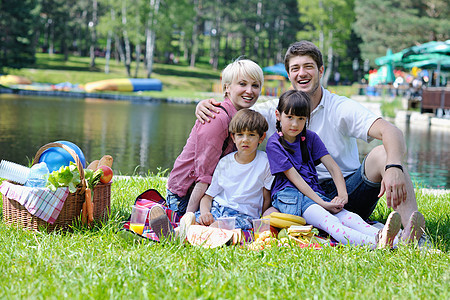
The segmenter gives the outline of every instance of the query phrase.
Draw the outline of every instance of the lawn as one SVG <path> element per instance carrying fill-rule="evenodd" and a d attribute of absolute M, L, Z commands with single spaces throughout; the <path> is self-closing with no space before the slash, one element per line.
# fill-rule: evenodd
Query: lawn
<path fill-rule="evenodd" d="M 433 243 L 432 250 L 419 250 L 412 247 L 401 247 L 394 251 L 382 250 L 372 251 L 365 248 L 347 246 L 314 250 L 295 247 L 273 248 L 257 252 L 234 246 L 212 249 L 206 249 L 178 243 L 156 243 L 142 239 L 138 241 L 125 239 L 118 233 L 122 221 L 128 217 L 136 197 L 148 188 L 154 188 L 165 195 L 165 178 L 158 174 L 142 178 L 118 179 L 112 183 L 112 211 L 110 221 L 90 230 L 76 226 L 73 233 L 54 233 L 50 234 L 26 231 L 0 223 L 0 234 L 2 242 L 0 246 L 0 299 L 58 299 L 62 298 L 89 299 L 289 299 L 408 299 L 448 299 L 450 295 L 450 265 L 449 261 L 450 239 L 450 194 L 435 196 L 417 191 L 418 204 L 426 219 L 428 235 Z M 384 222 L 389 212 L 382 200 L 371 218 Z"/>

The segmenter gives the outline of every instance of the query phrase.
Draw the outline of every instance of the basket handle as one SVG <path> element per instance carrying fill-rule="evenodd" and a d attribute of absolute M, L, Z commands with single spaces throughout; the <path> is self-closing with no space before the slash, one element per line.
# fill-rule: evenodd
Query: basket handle
<path fill-rule="evenodd" d="M 85 178 L 83 165 L 82 165 L 81 161 L 75 151 L 73 150 L 69 147 L 61 143 L 56 143 L 52 142 L 54 143 L 49 143 L 41 147 L 37 152 L 33 161 L 33 165 L 37 164 L 38 161 L 43 152 L 50 148 L 54 147 L 58 147 L 62 148 L 68 152 L 74 159 L 80 174 L 80 178 L 82 186 L 82 190 L 84 191 L 86 187 L 86 183 Z"/>

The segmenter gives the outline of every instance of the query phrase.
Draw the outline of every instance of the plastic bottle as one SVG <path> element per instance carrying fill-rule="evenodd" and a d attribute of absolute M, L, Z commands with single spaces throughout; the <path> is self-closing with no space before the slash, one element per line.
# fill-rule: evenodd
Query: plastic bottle
<path fill-rule="evenodd" d="M 0 165 L 0 178 L 6 179 L 20 184 L 25 184 L 26 181 L 29 176 L 30 170 L 30 168 L 5 160 L 1 160 Z"/>
<path fill-rule="evenodd" d="M 26 186 L 31 187 L 42 188 L 46 185 L 49 173 L 49 170 L 45 162 L 41 162 L 32 166 L 30 172 L 28 179 L 25 185 Z"/>

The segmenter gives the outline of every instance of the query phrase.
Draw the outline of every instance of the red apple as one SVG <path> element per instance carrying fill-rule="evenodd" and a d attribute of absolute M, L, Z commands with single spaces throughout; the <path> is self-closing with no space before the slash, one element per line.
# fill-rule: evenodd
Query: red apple
<path fill-rule="evenodd" d="M 113 172 L 111 168 L 107 166 L 103 165 L 101 166 L 99 166 L 98 169 L 102 169 L 103 173 L 103 174 L 100 179 L 100 182 L 105 183 L 109 183 L 111 180 L 113 176 Z"/>

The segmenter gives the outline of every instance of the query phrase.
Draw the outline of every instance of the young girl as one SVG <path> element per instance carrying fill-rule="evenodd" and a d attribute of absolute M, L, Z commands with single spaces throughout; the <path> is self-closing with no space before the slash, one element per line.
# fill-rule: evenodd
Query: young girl
<path fill-rule="evenodd" d="M 320 138 L 313 132 L 306 129 L 306 124 L 310 116 L 310 100 L 307 94 L 300 91 L 290 90 L 281 95 L 276 112 L 277 132 L 269 138 L 266 149 L 272 174 L 276 176 L 271 192 L 273 206 L 281 212 L 301 216 L 310 224 L 325 231 L 342 244 L 369 245 L 374 249 L 377 245 L 381 248 L 393 246 L 397 241 L 396 236 L 400 228 L 401 222 L 400 215 L 395 212 L 391 213 L 384 228 L 380 230 L 368 224 L 358 215 L 343 209 L 348 200 L 345 182 L 342 174 L 336 163 L 329 154 Z M 328 169 L 338 190 L 338 196 L 331 200 L 324 196 L 319 183 L 315 166 L 321 163 Z M 320 113 L 320 109 L 315 113 Z"/>
<path fill-rule="evenodd" d="M 167 183 L 167 203 L 170 209 L 182 216 L 187 212 L 194 212 L 198 210 L 200 201 L 209 185 L 215 168 L 221 157 L 233 151 L 235 146 L 229 137 L 228 128 L 231 119 L 239 109 L 251 107 L 258 100 L 264 80 L 263 71 L 255 62 L 245 59 L 238 59 L 226 67 L 222 73 L 222 85 L 225 93 L 221 108 L 223 112 L 206 124 L 196 121 L 185 146 L 175 162 Z"/>

